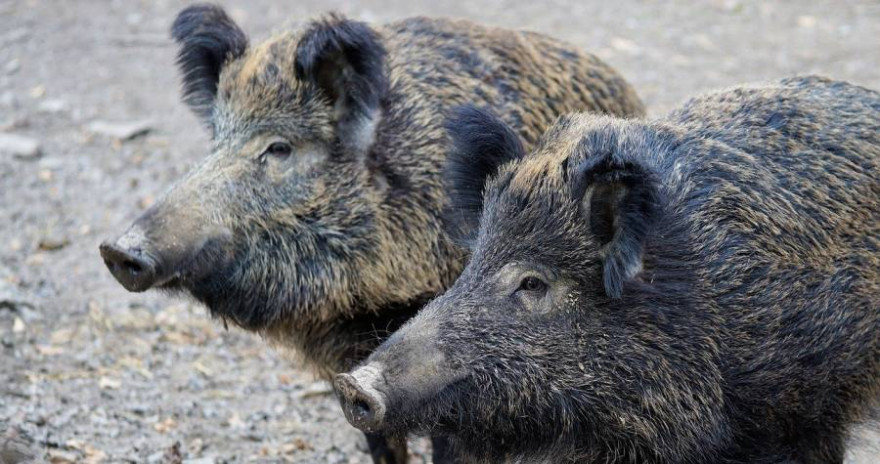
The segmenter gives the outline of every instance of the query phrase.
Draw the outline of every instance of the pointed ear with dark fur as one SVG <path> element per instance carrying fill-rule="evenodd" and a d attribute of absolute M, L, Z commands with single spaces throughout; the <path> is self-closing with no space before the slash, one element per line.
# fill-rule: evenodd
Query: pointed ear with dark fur
<path fill-rule="evenodd" d="M 446 129 L 451 141 L 451 149 L 448 155 L 444 172 L 444 182 L 450 202 L 446 217 L 447 231 L 457 240 L 466 242 L 472 239 L 478 226 L 483 206 L 483 195 L 486 182 L 503 164 L 522 157 L 525 151 L 518 135 L 498 117 L 489 111 L 468 105 L 456 108 L 451 113 L 446 122 Z"/>
<path fill-rule="evenodd" d="M 581 209 L 589 223 L 590 232 L 600 246 L 603 263 L 603 282 L 608 297 L 621 299 L 625 282 L 633 278 L 641 272 L 647 237 L 656 219 L 659 208 L 659 186 L 652 170 L 634 158 L 608 152 L 589 156 L 577 169 L 572 180 L 574 198 L 581 198 Z"/>
<path fill-rule="evenodd" d="M 177 60 L 183 79 L 183 100 L 204 122 L 209 123 L 217 91 L 218 82 L 221 70 L 227 60 L 241 56 L 247 47 L 247 38 L 241 30 L 219 6 L 207 4 L 196 4 L 186 8 L 179 13 L 172 26 L 171 32 L 172 38 L 180 45 Z"/>
<path fill-rule="evenodd" d="M 346 150 L 359 154 L 365 153 L 373 142 L 375 126 L 378 120 L 382 102 L 387 93 L 389 84 L 385 68 L 386 52 L 377 33 L 364 23 L 350 20 L 337 15 L 332 15 L 325 20 L 313 23 L 303 34 L 297 46 L 295 62 L 295 71 L 298 79 L 310 82 L 318 87 L 334 107 L 337 125 L 337 135 Z"/>

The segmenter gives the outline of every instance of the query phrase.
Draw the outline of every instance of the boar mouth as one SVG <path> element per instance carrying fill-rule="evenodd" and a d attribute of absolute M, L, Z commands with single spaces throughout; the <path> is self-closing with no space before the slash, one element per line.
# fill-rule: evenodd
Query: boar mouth
<path fill-rule="evenodd" d="M 186 282 L 202 279 L 221 268 L 231 259 L 227 244 L 231 241 L 231 233 L 225 228 L 203 238 L 193 245 L 174 248 L 168 245 L 153 243 L 137 228 L 133 228 L 115 241 L 107 241 L 101 244 L 99 249 L 104 262 L 114 277 L 123 287 L 132 292 L 143 292 L 152 288 L 173 289 L 186 286 Z"/>

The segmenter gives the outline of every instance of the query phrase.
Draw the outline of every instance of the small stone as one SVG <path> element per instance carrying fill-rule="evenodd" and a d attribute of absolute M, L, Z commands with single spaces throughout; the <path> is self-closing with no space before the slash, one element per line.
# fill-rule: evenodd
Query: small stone
<path fill-rule="evenodd" d="M 177 427 L 177 423 L 174 419 L 169 417 L 164 420 L 153 425 L 153 428 L 158 432 L 164 434 L 169 432 Z"/>
<path fill-rule="evenodd" d="M 0 105 L 7 107 L 12 107 L 16 106 L 17 102 L 16 97 L 14 93 L 10 91 L 4 91 L 0 96 Z"/>
<path fill-rule="evenodd" d="M 121 141 L 129 140 L 141 135 L 145 134 L 151 130 L 152 121 L 146 120 L 122 122 L 98 121 L 90 122 L 85 128 L 92 133 L 113 138 Z"/>
<path fill-rule="evenodd" d="M 0 435 L 0 463 L 19 463 L 44 462 L 43 455 L 30 437 L 20 432 L 16 429 L 10 428 L 2 435 Z"/>
<path fill-rule="evenodd" d="M 38 244 L 38 248 L 43 251 L 54 251 L 59 250 L 69 245 L 70 241 L 67 237 L 61 236 L 49 236 L 41 239 Z"/>
<path fill-rule="evenodd" d="M 807 29 L 812 28 L 817 24 L 817 20 L 815 17 L 811 16 L 804 15 L 797 18 L 797 23 L 798 27 Z"/>
<path fill-rule="evenodd" d="M 138 207 L 142 209 L 147 209 L 152 206 L 155 202 L 155 196 L 151 195 L 148 194 L 140 199 L 138 202 Z"/>
<path fill-rule="evenodd" d="M 20 28 L 14 29 L 6 33 L 0 37 L 0 44 L 10 44 L 21 41 L 25 39 L 30 35 L 28 29 L 22 27 Z"/>
<path fill-rule="evenodd" d="M 8 74 L 13 74 L 19 71 L 21 67 L 20 59 L 14 58 L 5 64 L 4 71 Z"/>
<path fill-rule="evenodd" d="M 45 86 L 41 85 L 36 85 L 38 86 L 33 87 L 30 92 L 30 96 L 35 99 L 37 99 L 41 98 L 46 95 L 46 90 Z"/>
<path fill-rule="evenodd" d="M 74 452 L 57 449 L 49 450 L 49 462 L 52 464 L 73 464 L 77 463 L 80 459 L 80 455 Z"/>
<path fill-rule="evenodd" d="M 610 43 L 611 47 L 618 51 L 632 55 L 638 55 L 641 51 L 640 47 L 634 42 L 628 39 L 623 38 L 619 37 L 614 37 L 616 38 L 612 38 Z"/>
<path fill-rule="evenodd" d="M 4 279 L 0 279 L 0 309 L 9 309 L 17 313 L 25 319 L 31 319 L 36 312 L 32 310 L 35 306 L 33 302 L 29 300 L 17 286 L 9 282 Z M 39 318 L 38 314 L 36 317 Z"/>
<path fill-rule="evenodd" d="M 99 388 L 106 390 L 111 389 L 115 390 L 121 388 L 121 382 L 116 379 L 112 379 L 108 377 L 101 377 L 99 381 Z"/>
<path fill-rule="evenodd" d="M 22 319 L 27 323 L 31 323 L 45 319 L 41 314 L 34 310 L 34 305 L 29 302 L 24 302 L 24 304 L 20 304 L 16 309 L 16 311 Z"/>
<path fill-rule="evenodd" d="M 14 333 L 18 334 L 22 333 L 26 330 L 26 326 L 23 320 L 19 317 L 15 317 L 12 328 L 13 332 Z"/>
<path fill-rule="evenodd" d="M 193 455 L 197 455 L 201 453 L 205 449 L 205 445 L 204 441 L 200 438 L 196 438 L 189 442 L 188 449 L 189 453 Z"/>
<path fill-rule="evenodd" d="M 39 142 L 34 139 L 16 134 L 0 133 L 0 152 L 9 154 L 18 159 L 25 160 L 30 160 L 38 158 L 41 153 L 41 148 Z"/>
<path fill-rule="evenodd" d="M 188 459 L 184 459 L 181 464 L 215 464 L 217 460 L 213 457 L 200 457 L 202 458 Z"/>
<path fill-rule="evenodd" d="M 147 463 L 150 464 L 161 464 L 163 461 L 164 453 L 165 455 L 164 451 L 160 451 L 149 455 L 147 458 Z"/>
<path fill-rule="evenodd" d="M 64 100 L 56 99 L 47 99 L 39 103 L 37 107 L 38 111 L 45 113 L 55 114 L 63 112 L 67 109 L 67 105 Z"/>
<path fill-rule="evenodd" d="M 137 25 L 141 23 L 143 19 L 143 15 L 139 13 L 131 13 L 126 16 L 126 21 L 129 25 L 133 26 Z"/>
<path fill-rule="evenodd" d="M 34 253 L 26 258 L 25 263 L 29 266 L 41 266 L 45 264 L 46 258 L 46 253 Z"/>
<path fill-rule="evenodd" d="M 57 170 L 63 168 L 64 164 L 64 159 L 57 157 L 44 157 L 39 160 L 38 165 L 40 169 Z"/>

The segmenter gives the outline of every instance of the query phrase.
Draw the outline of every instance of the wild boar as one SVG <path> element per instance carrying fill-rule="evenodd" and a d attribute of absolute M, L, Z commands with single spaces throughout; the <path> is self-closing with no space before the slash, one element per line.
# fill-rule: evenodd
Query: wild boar
<path fill-rule="evenodd" d="M 543 35 L 484 27 L 464 21 L 415 18 L 374 27 L 335 14 L 309 23 L 303 30 L 285 30 L 252 47 L 243 32 L 218 6 L 196 4 L 180 12 L 171 33 L 180 46 L 179 61 L 185 100 L 213 134 L 211 154 L 175 185 L 118 238 L 100 246 L 103 258 L 118 281 L 132 292 L 156 288 L 189 293 L 205 304 L 214 315 L 297 351 L 325 379 L 352 367 L 436 294 L 445 289 L 461 271 L 464 253 L 443 231 L 440 214 L 447 202 L 440 175 L 448 144 L 442 121 L 449 108 L 471 101 L 493 108 L 527 141 L 534 141 L 558 114 L 579 110 L 638 117 L 644 110 L 633 89 L 616 72 L 595 57 Z M 374 457 L 402 463 L 406 450 L 399 436 L 389 448 L 380 437 L 368 437 Z"/>
<path fill-rule="evenodd" d="M 335 380 L 350 422 L 366 431 L 390 433 L 419 432 L 448 434 L 464 462 L 843 463 L 847 431 L 877 398 L 880 368 L 880 93 L 819 77 L 796 77 L 765 85 L 743 86 L 695 98 L 665 117 L 649 122 L 583 114 L 560 117 L 529 155 L 513 129 L 487 111 L 471 107 L 460 110 L 449 126 L 457 149 L 449 157 L 448 177 L 463 241 L 472 247 L 472 256 L 456 283 L 376 349 L 363 365 Z"/>

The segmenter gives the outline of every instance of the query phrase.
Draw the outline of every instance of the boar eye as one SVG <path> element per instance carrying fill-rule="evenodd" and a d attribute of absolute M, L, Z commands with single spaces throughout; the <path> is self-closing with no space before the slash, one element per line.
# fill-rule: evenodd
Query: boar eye
<path fill-rule="evenodd" d="M 547 284 L 542 280 L 536 277 L 530 276 L 524 278 L 521 282 L 518 291 L 525 291 L 529 292 L 542 293 L 547 289 Z"/>
<path fill-rule="evenodd" d="M 286 158 L 292 154 L 292 148 L 290 144 L 286 142 L 274 142 L 268 146 L 261 156 L 261 162 L 264 161 L 266 156 L 269 155 L 282 159 Z"/>

